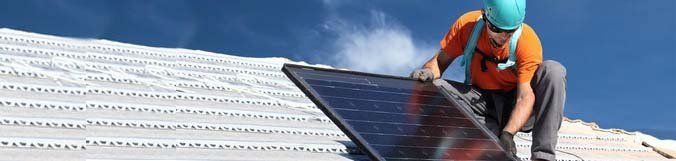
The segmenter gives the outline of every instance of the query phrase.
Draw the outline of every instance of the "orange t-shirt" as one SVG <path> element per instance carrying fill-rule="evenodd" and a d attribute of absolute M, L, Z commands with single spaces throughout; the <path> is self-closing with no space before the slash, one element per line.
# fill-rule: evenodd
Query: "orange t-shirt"
<path fill-rule="evenodd" d="M 516 70 L 508 69 L 498 71 L 496 63 L 488 61 L 486 63 L 487 70 L 484 73 L 481 69 L 481 61 L 483 57 L 479 52 L 475 53 L 472 60 L 470 69 L 471 71 L 472 83 L 482 89 L 491 90 L 502 90 L 506 91 L 514 89 L 518 83 L 530 82 L 535 72 L 542 61 L 542 48 L 538 37 L 533 29 L 528 25 L 524 23 L 522 26 L 522 33 L 517 44 L 516 55 Z M 465 47 L 478 18 L 481 14 L 480 10 L 464 13 L 453 25 L 445 36 L 440 42 L 441 48 L 450 58 L 454 59 L 463 54 Z M 486 27 L 483 27 L 479 38 L 477 42 L 476 48 L 488 55 L 492 55 L 499 60 L 507 59 L 509 56 L 509 42 L 506 42 L 507 47 L 501 49 L 492 47 L 490 44 Z"/>

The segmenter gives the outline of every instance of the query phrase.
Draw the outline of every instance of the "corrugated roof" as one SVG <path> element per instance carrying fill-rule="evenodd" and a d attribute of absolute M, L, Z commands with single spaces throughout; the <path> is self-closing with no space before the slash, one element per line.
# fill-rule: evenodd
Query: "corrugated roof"
<path fill-rule="evenodd" d="M 196 50 L 147 47 L 104 40 L 65 38 L 0 28 L 0 123 L 0 160 L 257 160 L 369 160 L 366 156 L 360 154 L 353 143 L 296 88 L 279 70 L 283 63 L 297 63 L 284 58 L 247 58 Z M 644 134 L 614 129 L 610 130 L 601 129 L 593 123 L 565 119 L 559 135 L 558 160 L 664 160 L 666 156 L 674 156 L 674 142 L 659 140 Z M 528 159 L 531 135 L 527 133 L 519 133 L 515 138 L 521 159 Z"/>

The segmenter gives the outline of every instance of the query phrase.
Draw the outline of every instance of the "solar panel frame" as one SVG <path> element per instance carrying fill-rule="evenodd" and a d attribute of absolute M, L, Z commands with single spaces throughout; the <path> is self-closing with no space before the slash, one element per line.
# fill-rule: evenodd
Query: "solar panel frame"
<path fill-rule="evenodd" d="M 339 129 L 345 133 L 347 137 L 353 141 L 358 148 L 373 160 L 381 161 L 385 160 L 383 156 L 376 152 L 377 150 L 370 146 L 366 140 L 357 134 L 358 131 L 347 125 L 351 125 L 342 118 L 334 108 L 329 106 L 327 101 L 320 97 L 320 94 L 316 91 L 304 80 L 298 79 L 301 77 L 293 70 L 312 70 L 329 72 L 349 74 L 383 78 L 404 80 L 417 81 L 412 78 L 388 75 L 361 72 L 345 70 L 332 69 L 284 63 L 282 70 L 293 83 L 325 114 L 326 114 L 328 118 L 334 122 Z M 442 94 L 448 102 L 451 102 L 463 115 L 467 116 L 474 126 L 478 127 L 490 140 L 499 145 L 498 138 L 486 127 L 473 117 L 473 113 L 470 109 L 468 104 L 460 103 L 452 97 L 458 97 L 458 95 L 451 92 L 458 92 L 456 91 L 448 91 L 450 86 L 444 81 L 442 82 L 427 82 L 436 86 L 438 92 Z M 439 83 L 446 83 L 447 86 L 435 85 Z M 499 146 L 500 151 L 504 152 L 503 147 Z M 514 160 L 511 156 L 507 155 L 508 159 Z"/>

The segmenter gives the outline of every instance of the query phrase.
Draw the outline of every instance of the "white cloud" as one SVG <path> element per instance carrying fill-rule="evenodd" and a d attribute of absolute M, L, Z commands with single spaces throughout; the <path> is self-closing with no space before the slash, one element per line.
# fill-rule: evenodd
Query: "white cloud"
<path fill-rule="evenodd" d="M 325 30 L 332 32 L 337 36 L 330 51 L 331 56 L 325 59 L 327 63 L 342 68 L 347 68 L 351 70 L 405 76 L 416 68 L 418 68 L 436 52 L 437 47 L 420 42 L 414 40 L 407 28 L 388 18 L 386 14 L 382 12 L 373 10 L 371 13 L 370 21 L 366 24 L 361 24 L 346 20 L 337 15 L 331 15 L 322 26 Z"/>
<path fill-rule="evenodd" d="M 347 0 L 323 0 L 324 6 L 328 13 L 324 23 L 320 26 L 323 30 L 335 35 L 335 39 L 327 41 L 332 42 L 329 49 L 324 49 L 325 53 L 319 59 L 321 63 L 328 64 L 340 68 L 346 68 L 352 70 L 367 72 L 393 75 L 406 76 L 413 70 L 421 67 L 425 61 L 429 60 L 436 52 L 440 48 L 435 44 L 430 44 L 423 41 L 414 39 L 408 29 L 389 16 L 385 13 L 377 10 L 371 10 L 369 17 L 365 22 L 363 19 L 356 19 L 348 20 L 339 14 L 339 9 L 351 1 Z M 462 60 L 462 56 L 457 58 L 449 67 L 444 74 L 444 79 L 449 79 L 459 81 L 464 81 L 464 70 L 459 65 L 459 60 Z"/>

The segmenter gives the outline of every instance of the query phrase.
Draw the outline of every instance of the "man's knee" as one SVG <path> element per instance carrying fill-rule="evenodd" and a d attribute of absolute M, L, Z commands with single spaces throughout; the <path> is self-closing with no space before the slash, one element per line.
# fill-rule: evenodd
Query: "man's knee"
<path fill-rule="evenodd" d="M 565 81 L 566 73 L 566 69 L 563 65 L 556 61 L 552 60 L 546 60 L 541 63 L 538 69 L 537 75 L 541 78 L 539 79 L 549 80 L 546 82 Z"/>
<path fill-rule="evenodd" d="M 563 65 L 556 61 L 552 60 L 546 60 L 545 62 L 544 60 L 540 66 L 550 75 L 557 77 L 564 78 L 566 75 L 566 69 Z"/>

